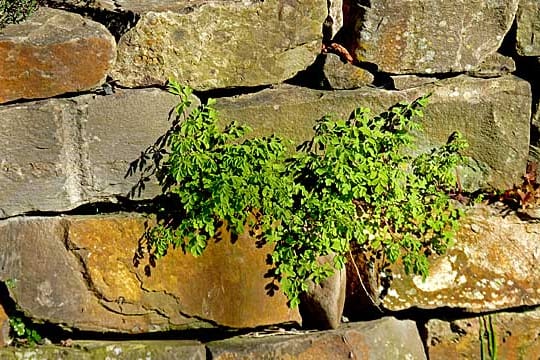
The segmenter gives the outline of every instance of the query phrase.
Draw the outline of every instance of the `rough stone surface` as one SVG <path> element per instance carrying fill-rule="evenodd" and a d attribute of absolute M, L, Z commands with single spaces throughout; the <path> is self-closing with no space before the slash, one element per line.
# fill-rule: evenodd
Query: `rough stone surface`
<path fill-rule="evenodd" d="M 371 84 L 375 76 L 368 71 L 352 64 L 342 62 L 338 55 L 332 54 L 325 54 L 325 61 L 323 69 L 324 77 L 331 89 L 356 89 Z"/>
<path fill-rule="evenodd" d="M 426 359 L 422 343 L 415 323 L 409 320 L 401 321 L 389 317 L 369 322 L 343 325 L 340 329 L 320 332 L 303 335 L 287 336 L 287 335 L 262 338 L 256 338 L 242 337 L 208 343 L 207 347 L 213 359 L 219 360 L 268 359 L 328 360 L 339 359 L 376 359 L 380 360 L 413 359 Z"/>
<path fill-rule="evenodd" d="M 231 1 L 225 2 L 199 1 L 194 4 L 190 2 L 167 1 L 158 7 L 158 2 L 144 2 L 137 6 L 133 0 L 126 5 L 141 16 L 135 27 L 122 36 L 118 46 L 118 59 L 111 75 L 121 84 L 129 87 L 164 83 L 171 75 L 183 83 L 199 90 L 245 86 L 255 86 L 282 82 L 309 66 L 320 51 L 322 37 L 321 28 L 327 13 L 326 0 L 315 0 L 296 2 L 285 2 L 277 0 L 260 2 L 243 2 Z"/>
<path fill-rule="evenodd" d="M 432 309 L 442 307 L 456 308 L 471 312 L 484 312 L 523 306 L 534 306 L 540 303 L 540 245 L 538 238 L 540 231 L 540 224 L 520 219 L 519 214 L 508 213 L 504 208 L 480 205 L 468 210 L 466 217 L 461 220 L 462 226 L 458 234 L 455 245 L 443 256 L 433 256 L 430 261 L 430 273 L 424 282 L 420 276 L 409 276 L 404 273 L 403 267 L 399 263 L 392 266 L 392 279 L 389 287 L 381 296 L 382 286 L 378 290 L 382 306 L 393 311 L 397 311 L 411 308 Z"/>
<path fill-rule="evenodd" d="M 526 167 L 529 143 L 531 96 L 530 86 L 527 82 L 512 76 L 489 79 L 480 79 L 461 76 L 403 91 L 391 91 L 369 88 L 339 92 L 313 90 L 289 86 L 284 86 L 234 98 L 222 98 L 218 100 L 217 107 L 224 121 L 235 119 L 251 125 L 257 134 L 276 134 L 287 137 L 299 143 L 313 136 L 312 128 L 316 120 L 329 113 L 347 118 L 355 108 L 361 106 L 370 107 L 374 113 L 385 110 L 399 101 L 410 101 L 427 93 L 432 93 L 424 118 L 420 119 L 425 129 L 423 138 L 419 139 L 419 145 L 425 147 L 429 144 L 444 144 L 452 132 L 459 130 L 465 135 L 469 144 L 468 155 L 472 157 L 471 167 L 476 167 L 474 172 L 462 174 L 462 183 L 470 189 L 488 185 L 504 190 L 520 182 Z"/>
<path fill-rule="evenodd" d="M 519 6 L 517 17 L 517 30 L 516 47 L 519 54 L 525 56 L 540 56 L 540 3 L 536 0 L 521 0 Z"/>
<path fill-rule="evenodd" d="M 438 81 L 438 79 L 433 77 L 420 76 L 412 75 L 395 75 L 391 77 L 395 90 L 403 90 L 421 86 Z"/>
<path fill-rule="evenodd" d="M 430 360 L 463 359 L 479 359 L 481 346 L 479 335 L 481 329 L 489 328 L 489 321 L 488 316 L 449 321 L 434 319 L 428 321 L 425 327 L 427 336 L 427 350 Z M 540 309 L 519 313 L 497 313 L 491 315 L 491 323 L 497 347 L 498 359 L 510 359 L 523 360 L 540 358 Z M 488 339 L 484 337 L 485 356 L 488 354 L 487 349 Z"/>
<path fill-rule="evenodd" d="M 269 297 L 265 289 L 269 279 L 263 277 L 269 269 L 266 260 L 268 248 L 258 248 L 253 239 L 241 235 L 233 245 L 228 232 L 222 231 L 222 239 L 211 244 L 204 254 L 198 258 L 173 250 L 153 267 L 143 262 L 140 266 L 134 266 L 134 257 L 145 230 L 146 219 L 142 216 L 119 214 L 118 215 L 41 218 L 15 218 L 0 222 L 0 280 L 13 283 L 8 292 L 18 305 L 34 322 L 46 321 L 73 329 L 138 333 L 219 325 L 239 328 L 300 321 L 298 312 L 287 307 L 285 297 L 280 291 Z M 41 255 L 36 259 L 36 249 Z"/>
<path fill-rule="evenodd" d="M 302 317 L 302 324 L 304 328 L 330 329 L 334 329 L 338 328 L 341 322 L 345 300 L 346 292 L 346 269 L 336 270 L 334 274 L 319 284 L 312 283 L 311 281 L 307 292 L 301 295 L 300 313 Z M 322 263 L 327 263 L 332 261 L 333 257 L 329 255 L 320 259 Z"/>
<path fill-rule="evenodd" d="M 23 23 L 9 25 L 0 31 L 0 103 L 23 98 L 27 99 L 44 98 L 66 93 L 87 90 L 100 85 L 113 65 L 116 55 L 116 44 L 114 38 L 102 24 L 83 18 L 79 15 L 49 8 L 41 8 Z"/>
<path fill-rule="evenodd" d="M 107 200 L 118 195 L 125 196 L 136 182 L 136 177 L 124 178 L 130 162 L 139 157 L 141 152 L 169 128 L 168 113 L 178 101 L 176 97 L 162 90 L 150 89 L 146 90 L 120 90 L 110 96 L 85 95 L 68 99 L 53 99 L 0 107 L 0 143 L 3 149 L 0 160 L 0 218 L 33 211 L 60 211 L 72 209 L 84 203 Z M 160 193 L 159 186 L 150 182 L 142 197 L 150 198 Z"/>
<path fill-rule="evenodd" d="M 484 61 L 475 69 L 467 72 L 468 75 L 476 77 L 487 78 L 496 77 L 506 75 L 515 71 L 516 69 L 516 65 L 513 59 L 509 57 L 502 55 L 498 53 L 492 53 L 486 57 Z"/>
<path fill-rule="evenodd" d="M 356 30 L 356 43 L 353 49 L 358 60 L 376 64 L 381 71 L 398 74 L 459 72 L 471 70 L 499 48 L 505 35 L 510 28 L 517 10 L 519 0 L 502 1 L 483 0 L 443 2 L 436 0 L 404 1 L 398 0 L 374 0 L 365 5 L 352 5 L 351 13 L 359 14 L 350 18 Z"/>
<path fill-rule="evenodd" d="M 5 310 L 3 305 L 1 303 L 0 305 L 0 347 L 5 346 L 10 344 L 12 340 L 10 334 L 11 327 L 9 321 L 9 317 Z"/>
<path fill-rule="evenodd" d="M 206 359 L 206 353 L 204 345 L 195 341 L 180 340 L 170 341 L 150 341 L 139 340 L 135 341 L 121 341 L 117 342 L 107 341 L 74 341 L 72 347 L 48 346 L 25 347 L 15 348 L 8 348 L 0 349 L 0 358 L 7 360 L 30 359 L 51 359 L 74 360 L 117 359 L 133 360 L 137 359 L 174 360 L 202 360 Z"/>

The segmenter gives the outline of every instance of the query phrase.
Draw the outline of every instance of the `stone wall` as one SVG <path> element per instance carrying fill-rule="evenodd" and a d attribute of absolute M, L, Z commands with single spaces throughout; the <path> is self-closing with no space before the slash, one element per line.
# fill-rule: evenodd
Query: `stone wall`
<path fill-rule="evenodd" d="M 540 6 L 537 0 L 411 1 L 390 0 L 354 1 L 349 0 L 179 1 L 49 0 L 25 22 L 0 29 L 0 275 L 7 312 L 11 303 L 30 320 L 79 331 L 135 334 L 220 327 L 247 328 L 302 322 L 298 311 L 289 309 L 281 292 L 268 297 L 265 258 L 270 249 L 256 247 L 248 236 L 235 243 L 217 240 L 199 260 L 177 252 L 154 264 L 132 262 L 148 221 L 144 205 L 160 193 L 157 184 L 150 184 L 138 198 L 127 199 L 136 177 L 124 177 L 131 162 L 169 128 L 168 114 L 178 100 L 163 89 L 169 76 L 194 88 L 200 99 L 217 98 L 217 107 L 224 121 L 234 119 L 251 125 L 258 134 L 278 133 L 299 142 L 310 136 L 315 121 L 327 113 L 348 116 L 358 105 L 381 111 L 400 101 L 432 93 L 423 122 L 425 132 L 418 141 L 423 148 L 443 143 L 454 130 L 461 131 L 469 143 L 470 165 L 462 171 L 462 183 L 469 191 L 488 188 L 503 190 L 521 182 L 528 160 L 539 158 L 540 134 Z M 350 269 L 346 315 L 354 320 L 392 314 L 416 320 L 420 333 L 396 320 L 387 326 L 422 340 L 429 358 L 479 357 L 478 326 L 484 313 L 495 312 L 501 351 L 511 358 L 538 358 L 538 333 L 528 333 L 523 324 L 538 323 L 540 275 L 540 227 L 517 213 L 503 218 L 498 210 L 480 207 L 470 211 L 455 248 L 446 256 L 432 259 L 433 276 L 423 282 L 395 270 L 389 285 L 381 286 L 380 274 L 363 267 L 363 282 L 368 284 L 368 295 L 361 289 L 356 272 Z M 234 342 L 230 349 L 219 342 L 194 352 L 219 358 L 259 356 Z M 260 348 L 278 356 L 318 353 L 318 348 L 284 342 L 270 342 Z M 345 331 L 351 342 L 342 354 L 376 354 L 377 346 L 358 338 L 358 328 Z M 311 344 L 334 344 L 343 334 L 305 340 Z M 413 308 L 428 311 L 419 315 L 409 310 Z"/>

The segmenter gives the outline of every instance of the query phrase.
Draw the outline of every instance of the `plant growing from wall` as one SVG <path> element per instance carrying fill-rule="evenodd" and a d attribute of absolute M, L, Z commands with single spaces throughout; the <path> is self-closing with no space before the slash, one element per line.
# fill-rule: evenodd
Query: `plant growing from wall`
<path fill-rule="evenodd" d="M 427 256 L 432 253 L 443 253 L 450 244 L 458 225 L 459 211 L 452 206 L 448 193 L 456 186 L 455 168 L 462 159 L 460 152 L 467 145 L 456 132 L 446 145 L 416 157 L 410 155 L 414 137 L 411 132 L 420 130 L 420 125 L 412 119 L 421 115 L 429 97 L 424 96 L 409 104 L 401 103 L 374 117 L 367 108 L 358 108 L 348 120 L 335 120 L 326 116 L 317 122 L 313 138 L 298 147 L 293 155 L 286 147 L 288 142 L 276 136 L 246 138 L 249 128 L 232 122 L 222 129 L 217 125 L 217 114 L 212 101 L 189 111 L 191 90 L 170 80 L 169 91 L 180 96 L 182 102 L 174 109 L 177 115 L 172 127 L 140 160 L 133 163 L 130 171 L 150 169 L 176 210 L 162 209 L 157 225 L 148 231 L 148 244 L 154 257 L 164 256 L 170 245 L 198 256 L 203 252 L 216 230 L 223 221 L 229 224 L 232 234 L 241 234 L 247 227 L 259 229 L 261 238 L 275 246 L 271 256 L 274 274 L 293 307 L 298 306 L 300 293 L 307 290 L 308 281 L 320 282 L 331 275 L 334 269 L 343 267 L 351 242 L 359 244 L 363 249 L 380 252 L 392 263 L 401 258 L 407 272 L 426 275 L 428 270 Z M 317 259 L 328 254 L 334 254 L 334 264 L 321 264 Z M 151 152 L 153 161 L 148 168 L 143 167 Z"/>
<path fill-rule="evenodd" d="M 34 345 L 39 343 L 42 339 L 41 335 L 34 329 L 26 324 L 21 318 L 17 317 L 13 317 L 9 319 L 9 323 L 14 336 L 17 343 L 22 344 Z"/>
<path fill-rule="evenodd" d="M 10 24 L 18 23 L 24 20 L 38 8 L 38 0 L 0 0 L 0 28 L 3 28 L 5 25 Z"/>

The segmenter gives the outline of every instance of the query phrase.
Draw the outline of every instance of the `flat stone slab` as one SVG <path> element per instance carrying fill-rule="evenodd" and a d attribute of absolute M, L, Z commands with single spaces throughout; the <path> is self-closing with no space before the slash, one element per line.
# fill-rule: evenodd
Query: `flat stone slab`
<path fill-rule="evenodd" d="M 343 325 L 337 330 L 310 333 L 302 335 L 278 335 L 265 337 L 263 333 L 260 337 L 252 336 L 238 337 L 226 340 L 211 342 L 206 345 L 213 359 L 219 360 L 232 359 L 242 360 L 255 359 L 376 359 L 384 360 L 407 359 L 426 359 L 421 339 L 415 323 L 409 320 L 401 321 L 391 317 L 362 323 L 354 323 Z"/>
<path fill-rule="evenodd" d="M 352 47 L 358 61 L 374 63 L 381 71 L 394 74 L 404 74 L 461 72 L 472 70 L 483 61 L 485 57 L 499 49 L 505 35 L 509 31 L 517 11 L 519 0 L 500 1 L 484 0 L 465 2 L 446 2 L 442 3 L 438 0 L 403 1 L 399 0 L 374 0 L 361 5 L 351 5 L 348 11 L 348 28 L 355 32 Z"/>
<path fill-rule="evenodd" d="M 446 142 L 450 134 L 457 130 L 462 132 L 470 146 L 466 154 L 472 158 L 471 169 L 461 173 L 462 184 L 469 190 L 488 185 L 500 189 L 510 188 L 515 183 L 521 183 L 527 161 L 530 131 L 531 91 L 528 82 L 513 76 L 485 79 L 461 76 L 400 91 L 390 91 L 381 89 L 367 88 L 345 91 L 323 91 L 290 86 L 283 86 L 261 91 L 257 93 L 230 98 L 219 98 L 216 105 L 224 123 L 233 120 L 249 124 L 257 135 L 279 134 L 299 143 L 311 138 L 316 120 L 329 113 L 347 119 L 354 109 L 361 106 L 371 108 L 374 115 L 401 101 L 411 101 L 428 93 L 432 94 L 422 119 L 418 119 L 424 126 L 424 134 L 418 140 L 419 149 L 426 149 L 434 145 L 440 145 Z"/>
<path fill-rule="evenodd" d="M 113 65 L 116 57 L 116 44 L 114 38 L 103 25 L 73 13 L 42 7 L 22 23 L 9 25 L 0 30 L 0 96 L 0 103 L 21 99 L 45 98 L 67 93 L 87 90 L 100 85 Z"/>
<path fill-rule="evenodd" d="M 137 176 L 124 178 L 131 162 L 139 157 L 141 153 L 169 128 L 168 114 L 178 101 L 177 97 L 159 89 L 119 90 L 111 96 L 86 95 L 65 99 L 52 99 L 0 107 L 0 145 L 4 149 L 0 158 L 0 218 L 29 212 L 69 210 L 86 203 L 113 200 L 118 196 L 126 196 L 137 181 Z M 151 198 L 162 192 L 155 182 L 149 182 L 141 198 Z"/>
<path fill-rule="evenodd" d="M 148 224 L 153 223 L 148 218 L 133 214 L 47 217 L 21 217 L 0 221 L 0 280 L 12 284 L 8 287 L 11 298 L 26 315 L 35 322 L 48 322 L 72 329 L 105 332 L 138 333 L 220 326 L 239 328 L 251 328 L 276 324 L 301 322 L 297 309 L 289 309 L 284 293 L 277 291 L 272 295 L 267 294 L 269 279 L 265 277 L 270 268 L 266 261 L 271 247 L 258 247 L 255 239 L 242 235 L 233 244 L 227 230 L 222 229 L 219 240 L 211 241 L 203 255 L 197 258 L 171 249 L 168 255 L 154 263 L 146 257 L 142 259 L 140 265 L 134 265 L 134 259 L 140 246 L 144 246 L 143 236 Z M 36 260 L 36 249 L 39 249 L 39 260 Z"/>
<path fill-rule="evenodd" d="M 375 291 L 375 298 L 379 298 L 381 306 L 393 312 L 413 308 L 427 309 L 446 308 L 453 308 L 475 313 L 479 313 L 540 304 L 540 244 L 538 240 L 540 232 L 540 226 L 538 222 L 521 219 L 519 214 L 513 213 L 501 207 L 479 205 L 467 211 L 467 215 L 461 221 L 461 227 L 454 245 L 443 255 L 430 257 L 429 275 L 424 281 L 421 276 L 406 275 L 400 262 L 390 266 L 392 277 L 388 288 L 381 284 Z M 363 311 L 359 305 L 356 311 Z"/>

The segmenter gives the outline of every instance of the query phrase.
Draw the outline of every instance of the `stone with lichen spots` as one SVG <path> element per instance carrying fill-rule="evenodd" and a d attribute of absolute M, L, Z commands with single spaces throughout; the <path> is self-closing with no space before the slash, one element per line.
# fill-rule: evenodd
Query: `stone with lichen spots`
<path fill-rule="evenodd" d="M 0 31 L 0 99 L 0 103 L 21 99 L 30 99 L 51 97 L 61 94 L 86 90 L 96 87 L 104 81 L 115 60 L 116 52 L 116 44 L 113 37 L 104 26 L 96 22 L 86 19 L 79 15 L 49 8 L 41 8 L 22 23 L 9 25 Z"/>
<path fill-rule="evenodd" d="M 514 19 L 517 9 L 519 0 L 477 0 L 465 2 L 430 0 L 409 1 L 397 0 L 373 0 L 367 5 L 350 4 L 347 27 L 355 30 L 353 46 L 358 61 L 374 63 L 380 71 L 396 74 L 461 72 L 473 69 L 489 55 L 499 48 Z"/>

